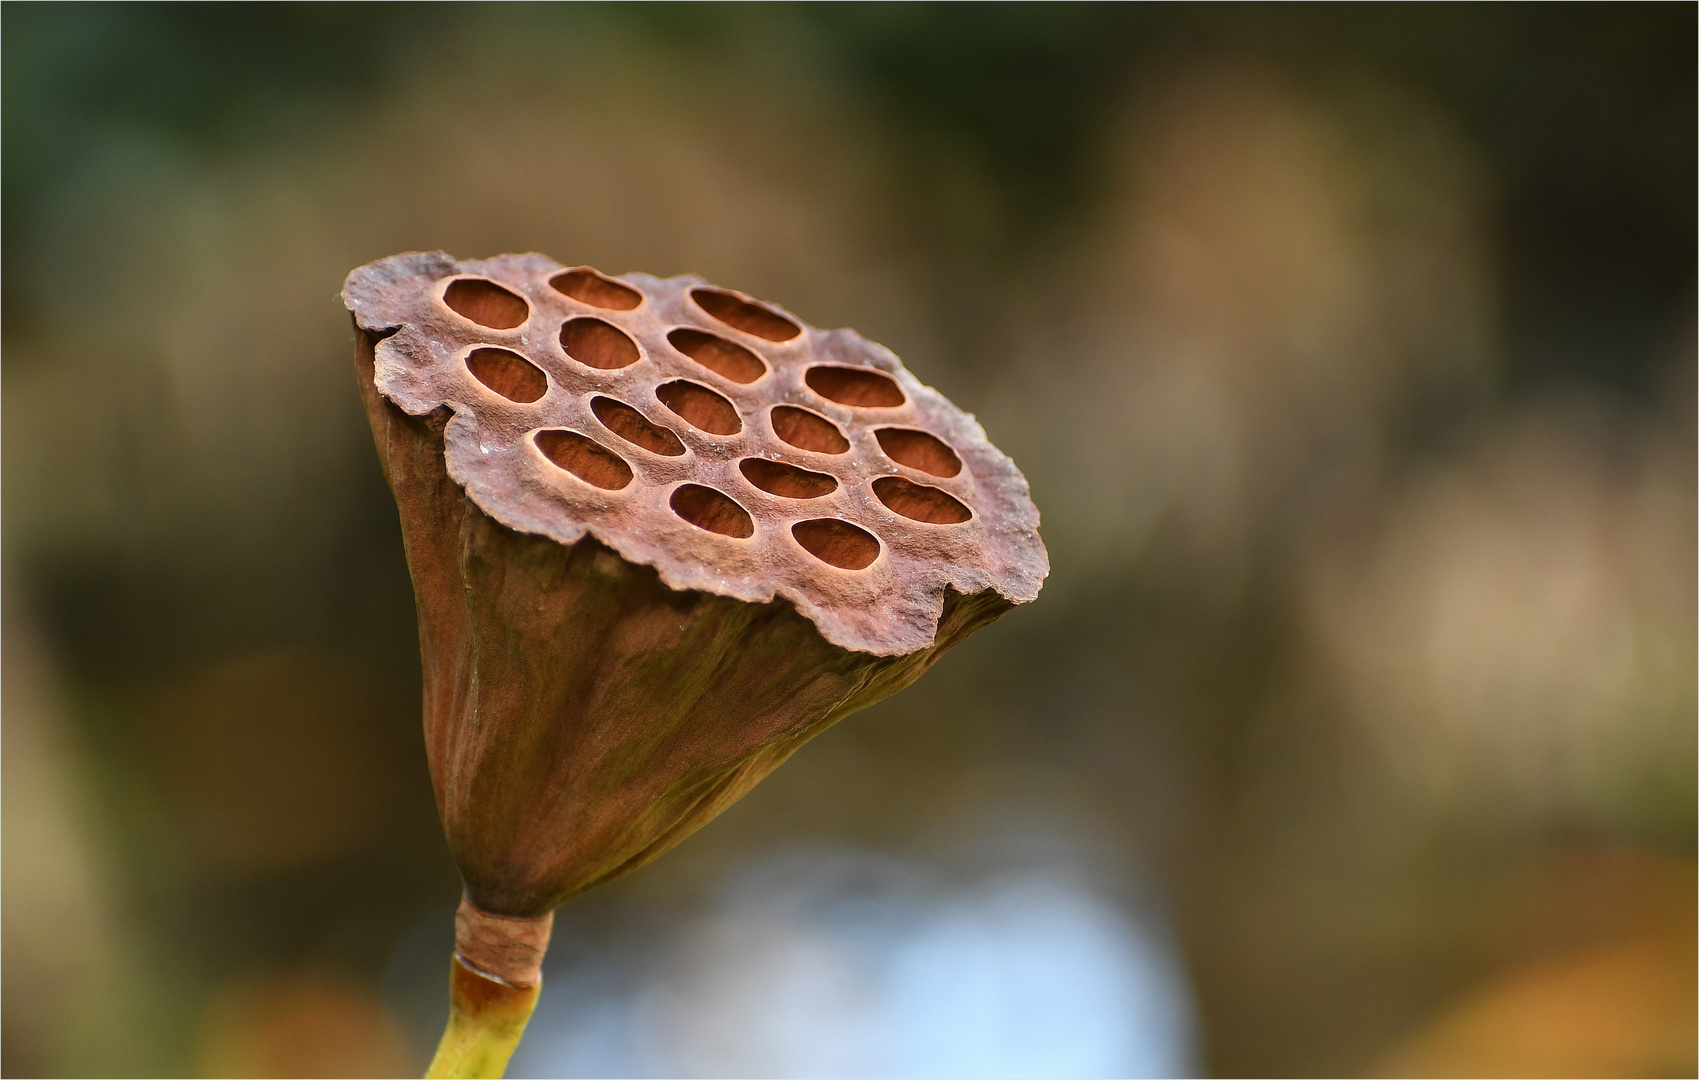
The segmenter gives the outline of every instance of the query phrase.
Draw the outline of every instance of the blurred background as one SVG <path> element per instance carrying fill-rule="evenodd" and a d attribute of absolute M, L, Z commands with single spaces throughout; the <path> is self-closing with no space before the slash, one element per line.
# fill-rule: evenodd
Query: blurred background
<path fill-rule="evenodd" d="M 337 295 L 348 269 L 401 250 L 538 251 L 610 272 L 694 273 L 881 341 L 980 421 L 1029 476 L 1055 570 L 1041 598 L 973 638 L 913 688 L 823 735 L 736 807 L 656 864 L 561 909 L 540 1008 L 510 1076 L 1695 1075 L 1695 1042 L 1695 7 L 1688 5 L 111 6 L 6 4 L 3 23 L 3 1072 L 7 1075 L 416 1076 L 441 1029 L 458 880 L 437 827 L 421 744 L 416 626 L 396 519 L 354 388 L 350 323 Z"/>

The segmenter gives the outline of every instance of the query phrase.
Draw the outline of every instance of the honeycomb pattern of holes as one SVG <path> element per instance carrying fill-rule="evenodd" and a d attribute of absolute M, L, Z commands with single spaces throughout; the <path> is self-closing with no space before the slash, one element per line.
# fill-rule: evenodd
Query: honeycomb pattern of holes
<path fill-rule="evenodd" d="M 735 408 L 730 401 L 709 388 L 687 380 L 674 380 L 655 388 L 656 397 L 669 409 L 693 427 L 708 433 L 723 436 L 735 435 L 742 430 L 742 424 Z"/>
<path fill-rule="evenodd" d="M 705 288 L 691 290 L 691 297 L 700 308 L 717 320 L 731 327 L 776 343 L 788 341 L 800 333 L 800 327 L 789 319 L 759 304 L 720 290 Z"/>
<path fill-rule="evenodd" d="M 707 332 L 689 328 L 678 328 L 668 333 L 668 341 L 676 349 L 702 366 L 732 381 L 742 384 L 752 383 L 766 374 L 767 366 L 759 357 L 744 347 Z"/>
<path fill-rule="evenodd" d="M 564 271 L 554 276 L 548 284 L 558 292 L 587 305 L 608 310 L 627 311 L 639 306 L 643 298 L 641 293 L 626 284 L 613 280 L 585 265 Z"/>
<path fill-rule="evenodd" d="M 893 379 L 881 372 L 866 368 L 831 365 L 816 365 L 807 371 L 804 379 L 810 388 L 825 398 L 844 405 L 869 408 L 889 408 L 901 406 L 906 402 L 906 397 Z"/>
<path fill-rule="evenodd" d="M 588 437 L 570 430 L 548 429 L 536 433 L 534 437 L 538 448 L 551 463 L 592 485 L 607 490 L 618 490 L 630 485 L 634 474 L 629 465 L 619 456 Z"/>
<path fill-rule="evenodd" d="M 590 407 L 597 419 L 619 438 L 658 455 L 675 457 L 685 454 L 685 447 L 673 432 L 651 421 L 632 406 L 604 396 L 597 396 L 592 399 Z"/>
<path fill-rule="evenodd" d="M 678 516 L 696 527 L 722 535 L 742 539 L 754 534 L 754 521 L 745 509 L 731 498 L 716 490 L 696 484 L 686 483 L 675 489 L 669 500 L 669 505 Z"/>
<path fill-rule="evenodd" d="M 803 469 L 781 462 L 763 458 L 746 458 L 739 464 L 740 471 L 754 486 L 772 495 L 794 499 L 812 499 L 834 492 L 839 486 L 836 479 L 828 475 Z"/>
<path fill-rule="evenodd" d="M 957 524 L 971 519 L 972 513 L 966 505 L 940 489 L 915 483 L 899 476 L 884 476 L 873 481 L 872 486 L 875 495 L 887 508 L 908 519 L 929 524 Z"/>
<path fill-rule="evenodd" d="M 492 329 L 505 330 L 520 326 L 528 319 L 529 305 L 526 300 L 503 286 L 484 278 L 458 278 L 448 285 L 443 296 L 445 304 L 458 314 L 475 323 Z"/>
<path fill-rule="evenodd" d="M 943 441 L 924 431 L 905 428 L 887 427 L 874 430 L 874 435 L 884 453 L 893 461 L 925 473 L 943 478 L 953 477 L 960 473 L 962 466 L 959 456 Z"/>
<path fill-rule="evenodd" d="M 854 571 L 865 569 L 877 559 L 880 551 L 880 541 L 867 531 L 840 519 L 812 519 L 799 522 L 792 526 L 792 534 L 799 544 L 813 556 L 837 568 Z"/>
<path fill-rule="evenodd" d="M 579 317 L 567 321 L 561 328 L 560 341 L 563 348 L 571 358 L 589 367 L 605 370 L 612 370 L 630 366 L 640 359 L 638 347 L 628 335 L 605 321 L 592 317 Z"/>
<path fill-rule="evenodd" d="M 786 443 L 799 449 L 831 455 L 843 454 L 849 450 L 851 444 L 834 423 L 808 410 L 793 406 L 781 405 L 771 409 L 770 418 L 775 434 Z"/>
<path fill-rule="evenodd" d="M 543 371 L 524 357 L 508 349 L 496 347 L 480 347 L 472 350 L 467 356 L 465 362 L 469 371 L 480 383 L 501 396 L 515 402 L 527 404 L 536 402 L 546 394 L 548 386 L 547 377 Z"/>

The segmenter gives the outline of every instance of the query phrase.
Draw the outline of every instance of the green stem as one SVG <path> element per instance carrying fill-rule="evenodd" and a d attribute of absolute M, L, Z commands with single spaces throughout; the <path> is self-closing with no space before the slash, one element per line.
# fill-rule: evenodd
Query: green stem
<path fill-rule="evenodd" d="M 485 976 L 466 965 L 457 955 L 451 962 L 451 1009 L 447 1027 L 425 1076 L 427 1080 L 435 1078 L 461 1078 L 487 1080 L 501 1077 L 535 1006 L 541 986 L 518 987 Z"/>

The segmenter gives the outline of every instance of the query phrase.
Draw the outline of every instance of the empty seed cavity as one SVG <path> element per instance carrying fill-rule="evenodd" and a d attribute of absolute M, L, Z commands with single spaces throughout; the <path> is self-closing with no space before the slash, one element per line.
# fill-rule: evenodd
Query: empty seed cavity
<path fill-rule="evenodd" d="M 954 477 L 961 471 L 962 465 L 958 456 L 948 445 L 929 433 L 913 429 L 889 427 L 876 429 L 874 433 L 881 448 L 889 458 L 898 463 L 928 474 L 944 478 Z"/>
<path fill-rule="evenodd" d="M 475 323 L 492 329 L 505 330 L 520 326 L 528 319 L 529 305 L 522 297 L 486 278 L 468 277 L 455 279 L 446 288 L 443 299 L 447 306 L 461 316 Z"/>
<path fill-rule="evenodd" d="M 906 399 L 895 381 L 883 373 L 867 368 L 830 365 L 817 365 L 809 369 L 805 377 L 808 386 L 823 397 L 838 403 L 856 407 L 886 408 L 904 405 Z"/>
<path fill-rule="evenodd" d="M 542 398 L 547 392 L 547 378 L 543 371 L 522 356 L 508 349 L 493 347 L 482 347 L 471 350 L 465 361 L 467 368 L 480 383 L 501 396 L 518 403 L 532 403 Z"/>
<path fill-rule="evenodd" d="M 726 436 L 737 434 L 741 430 L 742 424 L 735 408 L 727 399 L 705 386 L 686 380 L 676 380 L 662 385 L 655 390 L 657 398 L 669 409 L 695 428 L 711 434 Z"/>
<path fill-rule="evenodd" d="M 775 434 L 790 446 L 809 451 L 835 455 L 847 452 L 850 447 L 848 440 L 834 423 L 810 411 L 798 407 L 781 405 L 771 409 L 770 417 Z"/>
<path fill-rule="evenodd" d="M 604 396 L 598 396 L 592 399 L 590 407 L 597 419 L 617 436 L 632 444 L 659 455 L 668 456 L 682 456 L 685 452 L 685 447 L 673 432 L 650 421 L 632 406 Z"/>
<path fill-rule="evenodd" d="M 714 533 L 736 538 L 746 538 L 754 534 L 753 519 L 742 507 L 729 497 L 711 488 L 689 483 L 678 486 L 668 502 L 676 514 L 692 525 Z"/>
<path fill-rule="evenodd" d="M 688 328 L 678 328 L 668 333 L 668 341 L 679 351 L 706 368 L 728 379 L 741 384 L 752 383 L 766 373 L 766 364 L 747 348 L 706 332 Z"/>
<path fill-rule="evenodd" d="M 957 499 L 938 488 L 919 484 L 898 476 L 885 476 L 874 481 L 872 487 L 875 495 L 883 504 L 897 514 L 915 521 L 932 524 L 954 524 L 968 521 L 972 516 L 971 511 Z"/>
<path fill-rule="evenodd" d="M 764 458 L 747 458 L 740 463 L 740 471 L 753 485 L 770 494 L 792 499 L 812 499 L 828 494 L 837 489 L 838 483 L 833 477 Z"/>
<path fill-rule="evenodd" d="M 761 305 L 720 290 L 701 288 L 691 291 L 691 297 L 700 308 L 719 321 L 738 330 L 775 342 L 789 341 L 800 333 L 800 327 L 789 319 Z"/>
<path fill-rule="evenodd" d="M 635 289 L 606 277 L 588 267 L 577 267 L 558 274 L 550 280 L 551 287 L 562 294 L 580 302 L 599 308 L 622 311 L 634 309 L 641 303 L 642 295 Z"/>
<path fill-rule="evenodd" d="M 867 531 L 840 519 L 813 519 L 799 522 L 792 527 L 792 534 L 799 544 L 812 555 L 832 566 L 847 570 L 862 570 L 877 560 L 880 549 L 879 541 Z"/>
<path fill-rule="evenodd" d="M 538 448 L 551 463 L 592 485 L 607 490 L 619 490 L 630 484 L 633 478 L 633 472 L 627 463 L 616 454 L 584 435 L 569 430 L 543 430 L 534 435 Z"/>
<path fill-rule="evenodd" d="M 640 360 L 640 354 L 634 341 L 626 334 L 603 320 L 592 317 L 580 317 L 568 321 L 561 327 L 560 340 L 563 348 L 572 359 L 593 368 L 609 370 L 630 366 Z"/>

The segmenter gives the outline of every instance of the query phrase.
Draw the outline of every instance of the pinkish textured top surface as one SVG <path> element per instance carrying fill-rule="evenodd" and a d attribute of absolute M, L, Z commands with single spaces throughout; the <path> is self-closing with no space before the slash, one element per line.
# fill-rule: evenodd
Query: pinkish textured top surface
<path fill-rule="evenodd" d="M 376 346 L 376 386 L 409 415 L 452 409 L 445 433 L 447 469 L 482 511 L 510 528 L 571 544 L 589 533 L 631 562 L 652 566 L 667 585 L 762 603 L 783 596 L 839 647 L 883 656 L 913 652 L 933 642 L 946 586 L 966 595 L 992 589 L 1015 604 L 1034 599 L 1049 569 L 1028 484 L 1011 460 L 990 444 L 976 420 L 910 374 L 893 353 L 847 329 L 819 330 L 780 310 L 688 276 L 660 280 L 640 273 L 611 278 L 534 253 L 460 262 L 441 252 L 401 254 L 357 268 L 347 279 L 342 297 L 362 329 L 387 336 Z"/>

